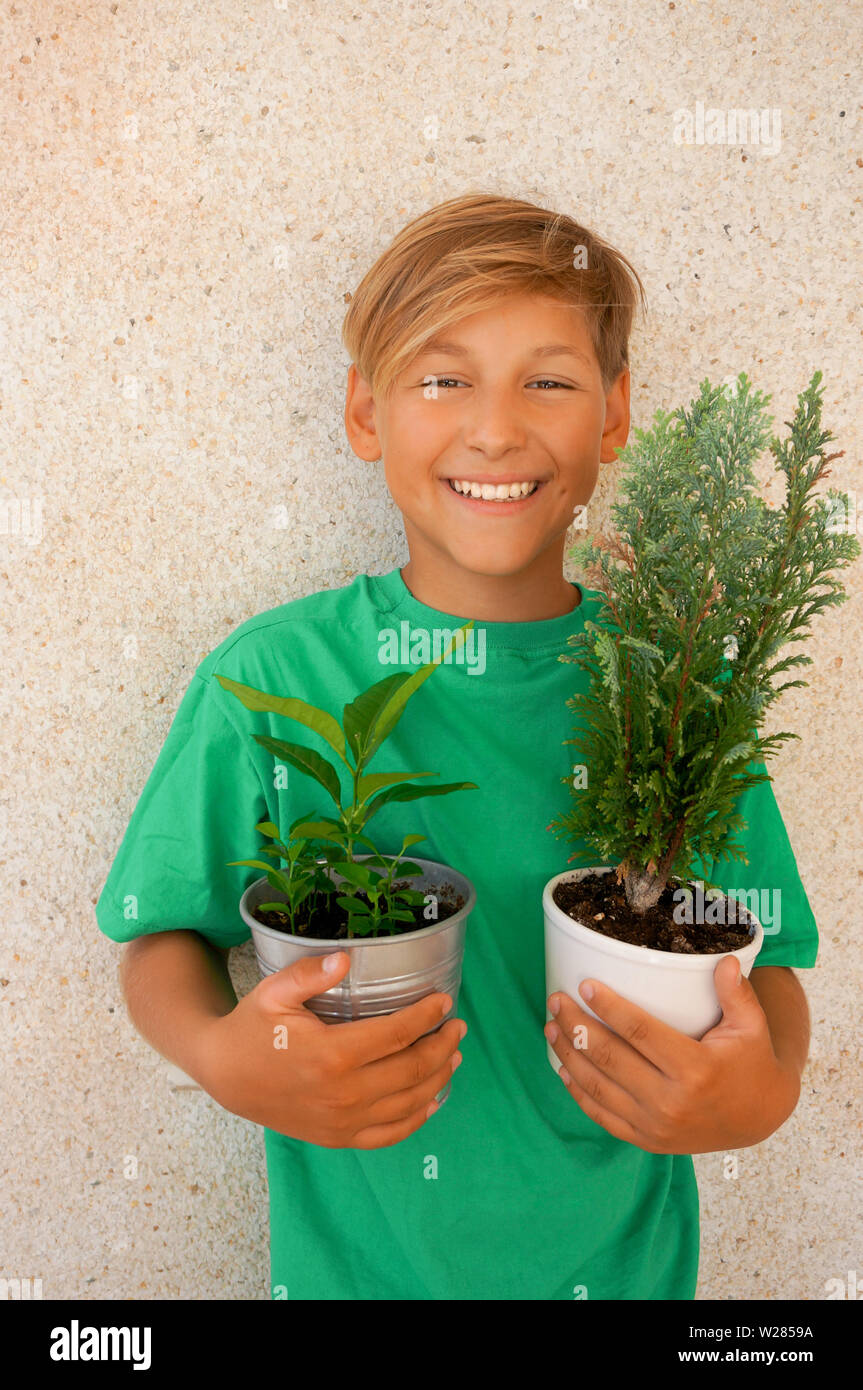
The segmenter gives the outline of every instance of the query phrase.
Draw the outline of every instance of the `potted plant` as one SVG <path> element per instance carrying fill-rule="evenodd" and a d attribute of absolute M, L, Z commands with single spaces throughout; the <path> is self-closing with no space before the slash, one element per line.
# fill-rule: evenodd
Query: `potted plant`
<path fill-rule="evenodd" d="M 449 654 L 472 623 L 459 628 L 439 658 L 413 671 L 389 675 L 344 706 L 341 725 L 334 716 L 296 697 L 274 696 L 217 674 L 220 684 L 251 710 L 270 712 L 293 719 L 321 736 L 350 774 L 350 795 L 343 799 L 338 768 L 314 749 L 257 733 L 253 739 L 295 769 L 319 782 L 336 806 L 335 816 L 305 814 L 291 824 L 285 844 L 275 823 L 263 820 L 255 827 L 271 842 L 260 851 L 285 867 L 255 859 L 229 862 L 264 869 L 264 876 L 251 883 L 240 898 L 240 913 L 252 932 L 260 972 L 265 976 L 305 956 L 348 950 L 351 968 L 341 981 L 305 1004 L 325 1022 L 340 1022 L 390 1013 L 438 990 L 451 995 L 452 1007 L 436 1028 L 456 1014 L 466 925 L 476 897 L 473 884 L 454 868 L 430 859 L 404 860 L 405 850 L 426 838 L 419 834 L 406 834 L 396 856 L 382 854 L 367 833 L 368 822 L 385 805 L 477 787 L 472 781 L 420 786 L 411 780 L 438 775 L 431 772 L 368 772 L 368 768 L 404 712 L 408 700 Z M 355 853 L 356 845 L 366 846 L 370 853 Z M 445 1099 L 448 1085 L 437 1099 Z"/>
<path fill-rule="evenodd" d="M 722 1016 L 712 978 L 719 955 L 734 954 L 748 976 L 763 941 L 762 925 L 733 895 L 690 875 L 695 856 L 748 860 L 732 833 L 746 827 L 734 804 L 745 789 L 771 777 L 763 765 L 793 733 L 761 738 L 755 727 L 781 691 L 809 683 L 796 679 L 775 687 L 775 676 L 812 660 L 800 654 L 776 658 L 785 643 L 802 641 L 813 614 L 848 597 L 832 573 L 860 554 L 860 543 L 835 522 L 847 512 L 848 498 L 830 488 L 826 499 L 809 495 L 838 454 L 824 455 L 822 445 L 833 436 L 821 429 L 820 371 L 799 399 L 788 440 L 771 438 L 765 398 L 741 374 L 731 389 L 703 382 L 699 398 L 670 415 L 657 411 L 651 431 L 636 431 L 636 443 L 621 451 L 623 500 L 612 508 L 618 533 L 610 540 L 583 540 L 569 553 L 586 563 L 586 580 L 605 595 L 598 619 L 568 641 L 581 650 L 558 659 L 577 663 L 587 674 L 587 690 L 566 702 L 575 711 L 579 762 L 570 785 L 571 809 L 547 828 L 587 846 L 569 858 L 590 865 L 558 874 L 544 886 L 546 996 L 560 990 L 579 1000 L 578 985 L 590 975 L 690 1037 L 700 1038 Z M 766 442 L 785 477 L 785 505 L 777 510 L 761 499 L 751 464 Z M 549 1059 L 557 1071 L 561 1062 L 548 1046 Z"/>

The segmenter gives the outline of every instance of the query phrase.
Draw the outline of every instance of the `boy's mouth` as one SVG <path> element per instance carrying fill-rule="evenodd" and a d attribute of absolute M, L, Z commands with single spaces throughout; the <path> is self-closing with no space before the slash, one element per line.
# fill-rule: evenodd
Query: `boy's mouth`
<path fill-rule="evenodd" d="M 506 480 L 495 482 L 466 479 L 451 478 L 443 480 L 449 491 L 471 506 L 479 506 L 485 510 L 494 510 L 519 509 L 530 500 L 543 485 L 543 481 L 534 479 L 516 480 Z"/>

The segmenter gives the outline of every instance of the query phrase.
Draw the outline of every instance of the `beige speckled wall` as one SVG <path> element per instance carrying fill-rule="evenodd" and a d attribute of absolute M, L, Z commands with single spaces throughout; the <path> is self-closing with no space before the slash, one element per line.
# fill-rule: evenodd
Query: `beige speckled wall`
<path fill-rule="evenodd" d="M 4 1278 L 41 1278 L 44 1298 L 268 1299 L 267 1208 L 262 1131 L 221 1109 L 155 1054 L 128 1022 L 116 975 L 121 950 L 99 934 L 92 911 L 121 836 L 197 662 L 250 614 L 365 572 L 384 572 L 408 557 L 380 469 L 351 455 L 342 421 L 347 358 L 338 337 L 347 297 L 371 261 L 409 217 L 456 193 L 486 188 L 561 207 L 590 224 L 632 258 L 647 284 L 651 312 L 633 337 L 633 423 L 745 368 L 785 421 L 816 366 L 825 372 L 825 419 L 845 451 L 833 475 L 843 489 L 860 491 L 860 280 L 859 6 L 689 3 L 363 3 L 231 0 L 218 4 L 21 0 L 2 9 L 1 566 L 7 631 L 3 705 L 3 924 L 0 959 L 4 1116 L 0 1200 Z M 822 620 L 810 644 L 809 688 L 784 695 L 767 727 L 801 731 L 770 769 L 823 939 L 818 967 L 800 974 L 812 1006 L 814 1041 L 797 1113 L 769 1142 L 740 1152 L 737 1180 L 724 1178 L 722 1154 L 696 1158 L 704 1214 L 699 1298 L 825 1299 L 828 1281 L 863 1269 L 860 1218 L 860 787 L 861 567 L 848 573 L 849 602 Z M 699 109 L 762 111 L 758 144 L 698 141 Z M 249 946 L 233 955 L 241 989 L 255 982 Z M 693 143 L 674 140 L 685 111 L 692 115 Z"/>

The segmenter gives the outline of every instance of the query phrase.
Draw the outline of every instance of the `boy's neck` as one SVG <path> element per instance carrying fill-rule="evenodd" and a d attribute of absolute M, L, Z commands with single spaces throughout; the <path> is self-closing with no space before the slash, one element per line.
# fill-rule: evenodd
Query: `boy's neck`
<path fill-rule="evenodd" d="M 454 616 L 489 622 L 519 622 L 540 621 L 563 616 L 577 608 L 581 598 L 579 590 L 567 581 L 559 569 L 550 574 L 545 570 L 532 574 L 504 575 L 481 575 L 454 568 L 418 567 L 412 559 L 399 571 L 405 584 L 415 599 L 429 607 Z"/>

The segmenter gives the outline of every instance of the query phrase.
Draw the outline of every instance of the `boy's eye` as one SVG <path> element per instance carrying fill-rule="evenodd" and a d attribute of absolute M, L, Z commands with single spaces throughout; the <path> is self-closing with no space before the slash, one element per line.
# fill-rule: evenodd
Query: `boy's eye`
<path fill-rule="evenodd" d="M 531 386 L 553 386 L 562 389 L 574 389 L 570 385 L 550 379 L 542 379 L 541 381 L 528 383 Z M 450 383 L 460 385 L 459 379 L 448 377 L 437 377 L 436 382 L 437 386 L 447 388 Z M 433 384 L 425 380 L 424 385 Z"/>

